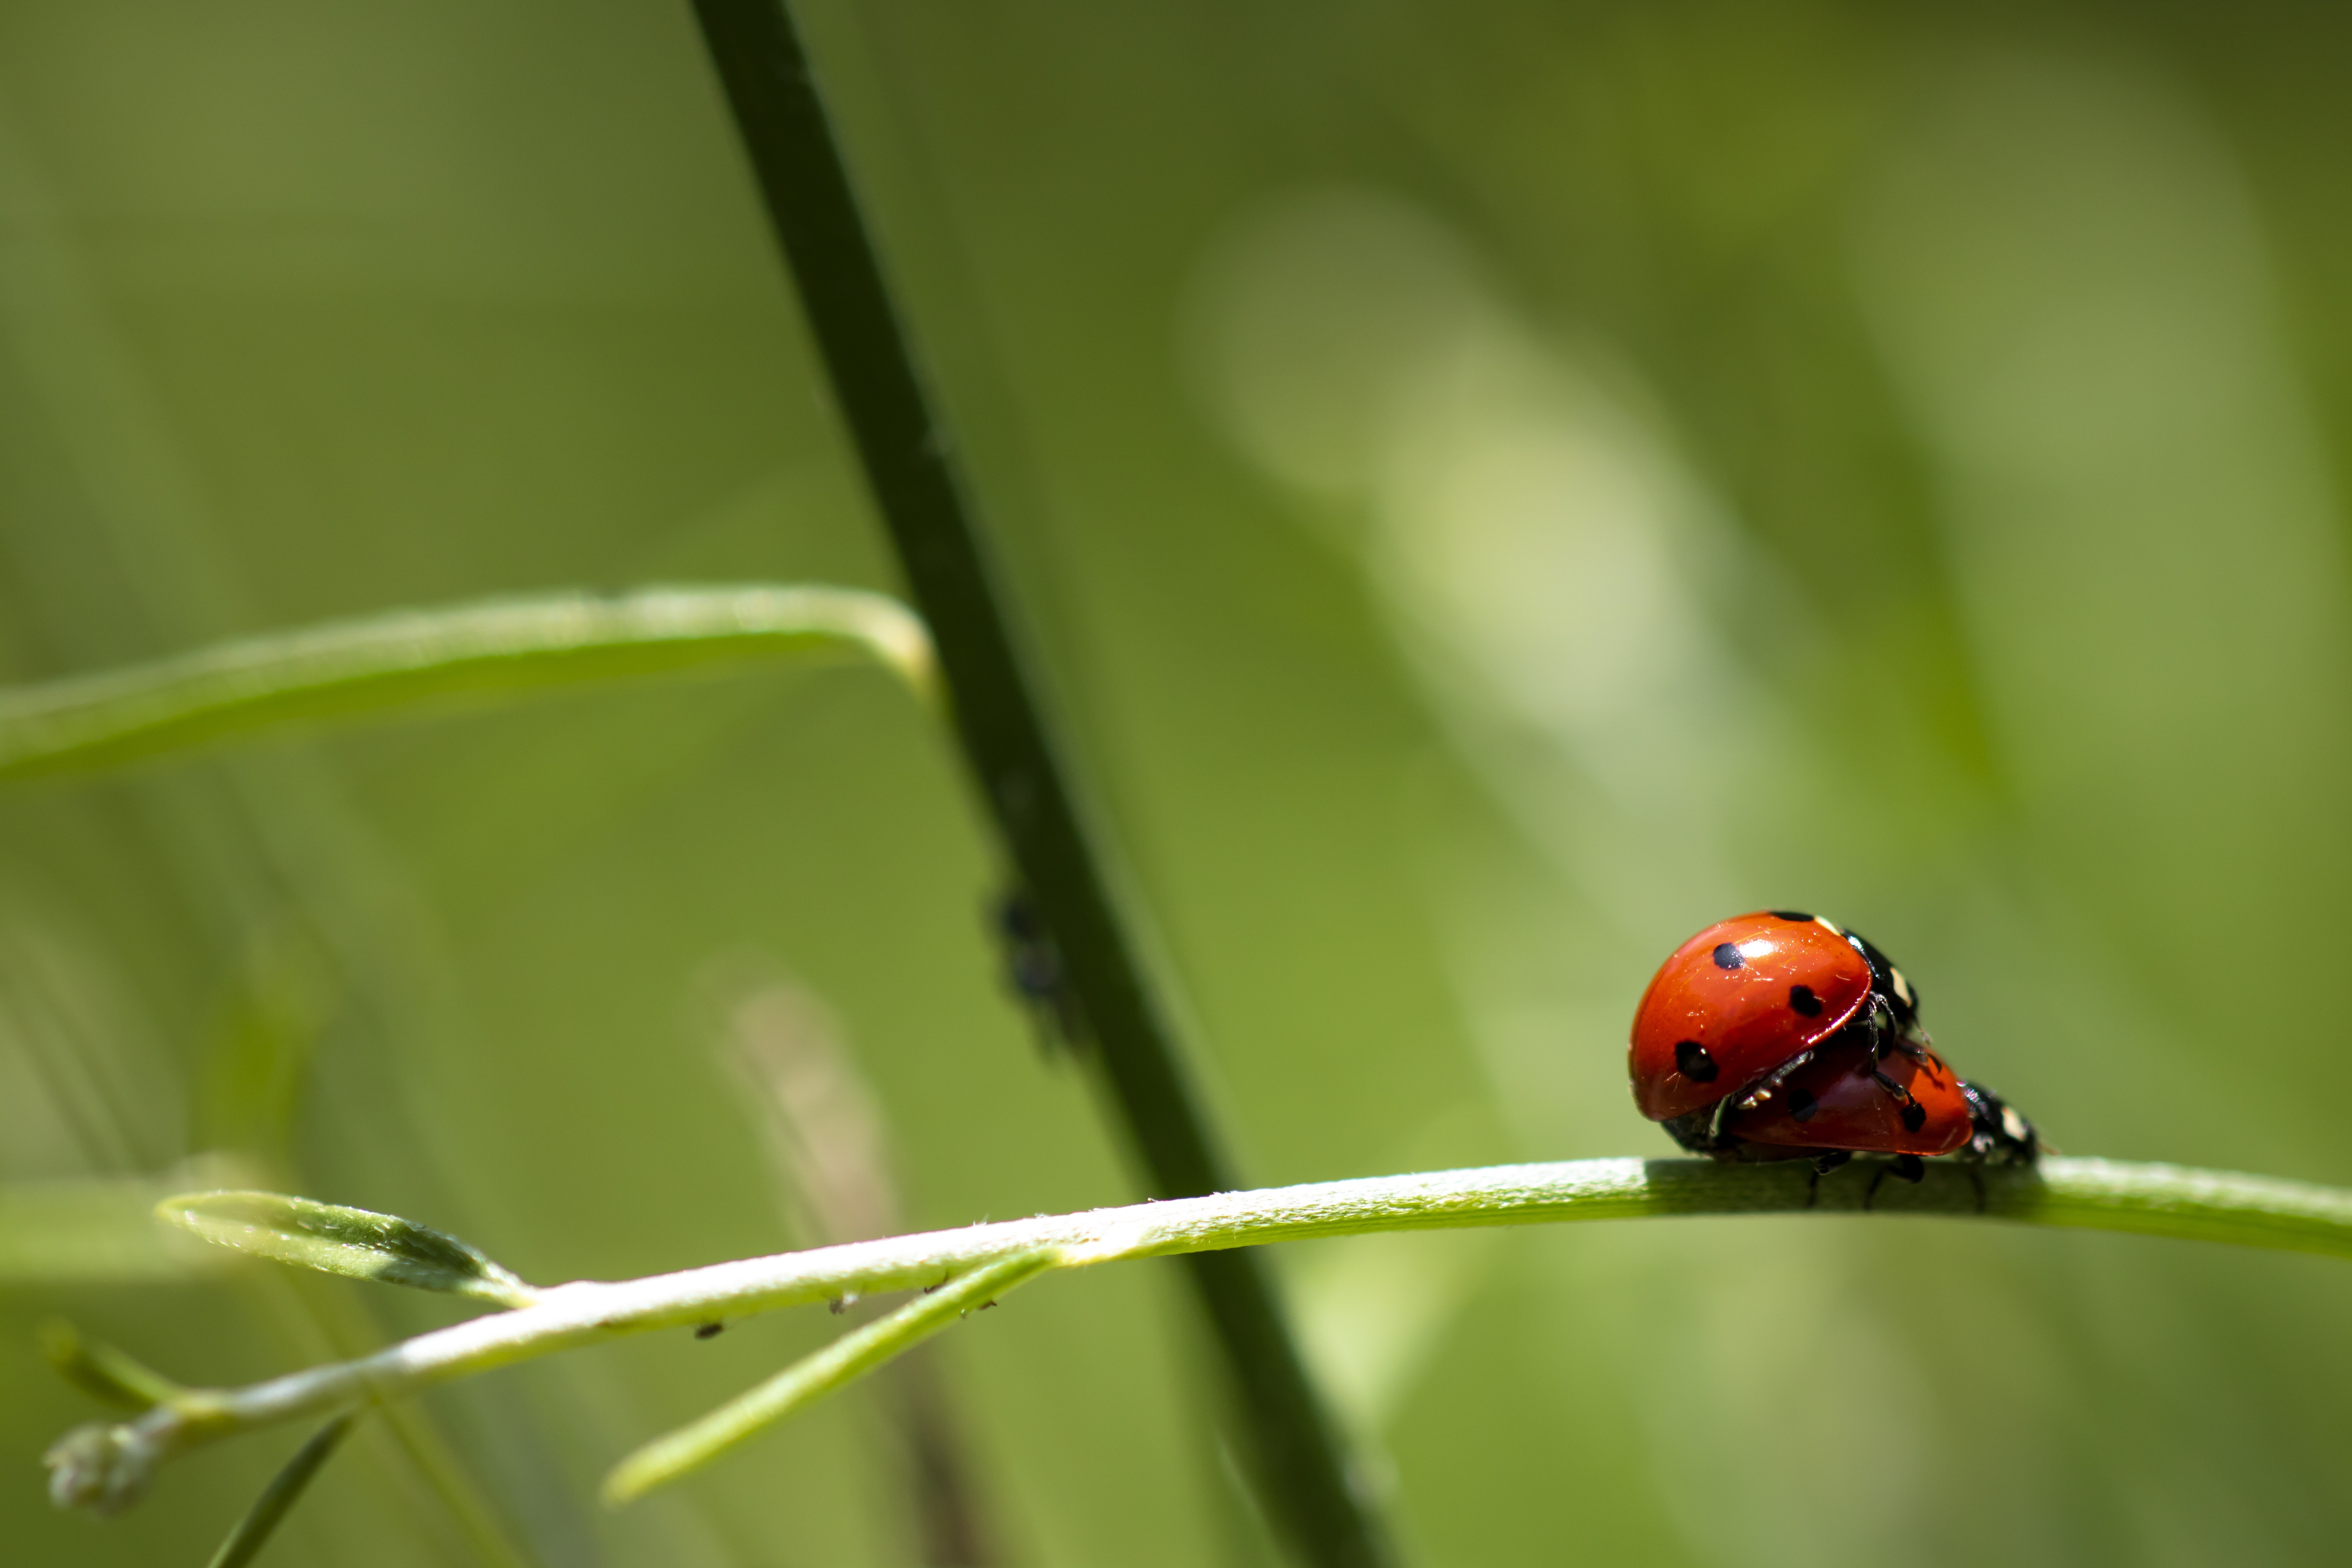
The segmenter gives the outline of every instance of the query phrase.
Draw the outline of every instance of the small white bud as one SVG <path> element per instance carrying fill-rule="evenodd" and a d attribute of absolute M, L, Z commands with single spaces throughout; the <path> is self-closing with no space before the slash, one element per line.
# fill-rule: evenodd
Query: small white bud
<path fill-rule="evenodd" d="M 90 1423 L 69 1431 L 47 1450 L 43 1461 L 50 1471 L 49 1494 L 59 1508 L 83 1508 L 105 1517 L 128 1508 L 144 1494 L 152 1474 L 154 1455 L 151 1441 L 133 1426 Z"/>

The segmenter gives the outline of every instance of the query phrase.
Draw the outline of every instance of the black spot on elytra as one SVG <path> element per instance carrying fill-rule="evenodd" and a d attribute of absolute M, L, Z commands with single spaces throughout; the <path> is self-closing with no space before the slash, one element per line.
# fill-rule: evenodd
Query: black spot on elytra
<path fill-rule="evenodd" d="M 1736 944 L 1725 942 L 1717 945 L 1712 951 L 1713 961 L 1718 967 L 1727 971 L 1740 969 L 1745 962 Z"/>
<path fill-rule="evenodd" d="M 1790 1005 L 1794 1011 L 1807 1017 L 1818 1017 L 1823 1011 L 1823 1004 L 1809 986 L 1801 984 L 1792 986 L 1790 993 Z"/>
<path fill-rule="evenodd" d="M 1678 1070 L 1686 1078 L 1696 1082 L 1706 1083 L 1713 1081 L 1718 1075 L 1719 1066 L 1699 1042 L 1688 1039 L 1676 1043 L 1675 1058 Z"/>
<path fill-rule="evenodd" d="M 1915 1100 L 1904 1105 L 1900 1113 L 1900 1119 L 1906 1130 L 1916 1133 L 1923 1127 L 1927 1119 L 1926 1109 Z"/>
<path fill-rule="evenodd" d="M 1801 1087 L 1791 1085 L 1787 1090 L 1790 1113 L 1799 1122 L 1810 1121 L 1818 1108 L 1815 1097 Z"/>
<path fill-rule="evenodd" d="M 1816 918 L 1809 913 L 1792 910 L 1775 910 L 1767 911 L 1775 918 L 1787 921 L 1801 923 L 1810 923 Z"/>

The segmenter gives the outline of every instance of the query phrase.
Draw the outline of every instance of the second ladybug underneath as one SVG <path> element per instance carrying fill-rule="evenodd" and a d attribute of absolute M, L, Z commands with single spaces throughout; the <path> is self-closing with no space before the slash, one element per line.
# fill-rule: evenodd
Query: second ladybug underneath
<path fill-rule="evenodd" d="M 1643 994 L 1633 1023 L 1629 1065 L 1636 1105 L 1687 1150 L 1730 1161 L 1811 1158 L 1825 1173 L 1862 1152 L 1893 1154 L 1892 1173 L 1916 1181 L 1923 1155 L 2030 1164 L 2041 1148 L 2032 1126 L 1990 1090 L 1961 1079 L 1937 1056 L 1919 1019 L 1918 995 L 1900 971 L 1867 940 L 1826 920 L 1798 911 L 1770 910 L 1718 922 L 1688 940 L 1665 961 Z"/>

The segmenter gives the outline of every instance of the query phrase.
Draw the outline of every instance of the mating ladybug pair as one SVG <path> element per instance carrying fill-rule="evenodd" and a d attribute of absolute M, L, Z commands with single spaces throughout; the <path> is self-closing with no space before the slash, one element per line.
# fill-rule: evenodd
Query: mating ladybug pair
<path fill-rule="evenodd" d="M 1965 1161 L 2030 1164 L 2041 1148 L 2032 1125 L 1989 1090 L 1961 1079 L 1938 1058 L 1918 1019 L 1918 996 L 1899 970 L 1865 939 L 1810 913 L 1774 910 L 1745 915 L 1710 926 L 1677 949 L 1654 975 L 1635 1015 L 1630 1056 L 1632 1087 L 1638 1107 L 1686 1149 L 1722 1160 L 1761 1161 L 1811 1158 L 1817 1176 L 1845 1163 L 1857 1151 L 1894 1156 L 1880 1173 L 1916 1183 L 1924 1173 L 1922 1156 L 1955 1155 Z"/>

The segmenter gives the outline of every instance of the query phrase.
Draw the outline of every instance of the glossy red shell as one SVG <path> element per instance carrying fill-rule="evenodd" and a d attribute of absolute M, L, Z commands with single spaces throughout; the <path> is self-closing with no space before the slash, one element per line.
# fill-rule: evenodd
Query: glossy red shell
<path fill-rule="evenodd" d="M 1903 1125 L 1904 1102 L 1874 1079 L 1867 1039 L 1858 1037 L 1835 1043 L 1767 1092 L 1771 1097 L 1752 1110 L 1733 1110 L 1724 1122 L 1727 1136 L 1766 1145 L 1933 1156 L 1953 1152 L 1967 1143 L 1973 1132 L 1970 1109 L 1956 1074 L 1930 1051 L 1924 1062 L 1895 1053 L 1878 1064 L 1878 1070 L 1904 1089 L 1925 1114 L 1916 1130 Z M 1801 1121 L 1794 1112 L 1801 1107 L 1809 1113 Z"/>
<path fill-rule="evenodd" d="M 1835 928 L 1822 921 L 1759 912 L 1719 922 L 1694 936 L 1664 962 L 1643 996 L 1634 1019 L 1629 1061 L 1633 1090 L 1640 1110 L 1652 1120 L 1666 1121 L 1712 1104 L 1823 1040 L 1850 1020 L 1864 1005 L 1873 982 L 1867 961 Z M 1686 1076 L 1676 1053 L 1685 1042 L 1696 1042 L 1715 1068 L 1712 1078 Z M 1718 953 L 1737 959 L 1736 966 L 1718 962 Z"/>

